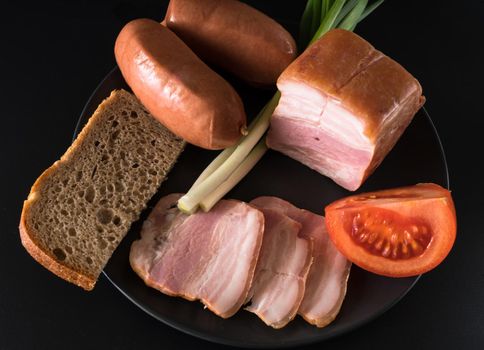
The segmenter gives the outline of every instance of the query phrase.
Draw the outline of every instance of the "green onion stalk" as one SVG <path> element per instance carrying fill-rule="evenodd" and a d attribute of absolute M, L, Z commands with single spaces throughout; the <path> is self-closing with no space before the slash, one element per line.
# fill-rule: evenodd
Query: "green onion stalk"
<path fill-rule="evenodd" d="M 192 214 L 200 207 L 203 211 L 208 211 L 246 175 L 262 157 L 267 150 L 264 135 L 270 124 L 270 119 L 278 103 L 281 94 L 278 90 L 271 99 L 262 109 L 258 115 L 249 126 L 247 135 L 243 136 L 236 145 L 222 151 L 201 174 L 186 194 L 179 199 L 178 208 L 185 213 Z M 356 25 L 382 4 L 384 0 L 378 0 L 369 5 L 367 0 L 308 0 L 300 22 L 299 41 L 299 47 L 308 47 L 331 29 L 338 28 L 353 31 Z"/>

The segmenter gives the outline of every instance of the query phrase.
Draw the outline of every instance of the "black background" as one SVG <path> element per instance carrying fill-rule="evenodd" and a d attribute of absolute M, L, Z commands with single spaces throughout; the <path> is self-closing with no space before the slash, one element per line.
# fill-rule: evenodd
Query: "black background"
<path fill-rule="evenodd" d="M 117 33 L 128 20 L 140 17 L 162 19 L 166 5 L 164 1 L 79 1 L 71 2 L 18 0 L 2 3 L 0 26 L 0 158 L 0 224 L 0 349 L 84 349 L 99 348 L 128 349 L 205 347 L 220 349 L 225 347 L 200 340 L 171 329 L 142 312 L 113 288 L 102 276 L 93 292 L 88 293 L 55 277 L 35 262 L 21 246 L 17 229 L 22 203 L 37 176 L 57 159 L 69 145 L 79 114 L 93 90 L 114 65 L 113 46 Z M 403 300 L 378 319 L 348 334 L 307 348 L 410 349 L 443 348 L 484 349 L 484 278 L 483 185 L 484 117 L 482 84 L 484 76 L 484 1 L 387 1 L 355 30 L 378 48 L 401 63 L 420 80 L 427 98 L 426 106 L 442 139 L 450 172 L 450 183 L 458 214 L 458 237 L 452 252 L 443 264 L 423 277 Z M 250 2 L 294 30 L 304 1 L 266 1 Z"/>

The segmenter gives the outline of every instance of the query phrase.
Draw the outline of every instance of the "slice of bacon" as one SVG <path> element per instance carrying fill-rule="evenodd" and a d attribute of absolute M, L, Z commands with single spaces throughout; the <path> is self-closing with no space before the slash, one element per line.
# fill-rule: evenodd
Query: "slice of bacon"
<path fill-rule="evenodd" d="M 301 224 L 276 210 L 261 208 L 265 218 L 265 226 L 262 247 L 252 286 L 247 300 L 251 300 L 251 304 L 245 309 L 256 314 L 268 325 L 274 328 L 282 328 L 295 317 L 303 298 L 307 276 L 312 260 L 312 245 L 310 240 L 297 236 L 301 228 Z"/>
<path fill-rule="evenodd" d="M 339 253 L 328 236 L 324 222 L 324 217 L 303 209 L 298 208 L 286 201 L 276 197 L 263 196 L 255 199 L 250 203 L 260 208 L 276 210 L 301 224 L 300 236 L 311 240 L 313 244 L 313 261 L 306 282 L 304 297 L 300 306 L 298 312 L 306 321 L 319 327 L 324 327 L 333 321 L 339 312 L 345 296 L 351 264 L 343 255 Z"/>
<path fill-rule="evenodd" d="M 180 296 L 189 300 L 199 300 L 216 314 L 224 318 L 232 316 L 242 305 L 246 299 L 253 277 L 262 242 L 264 218 L 260 211 L 242 202 L 233 200 L 222 200 L 208 213 L 198 212 L 189 216 L 178 211 L 175 204 L 182 194 L 172 194 L 161 198 L 143 225 L 141 232 L 141 239 L 132 244 L 130 254 L 130 263 L 135 272 L 142 278 L 147 285 L 173 296 Z"/>

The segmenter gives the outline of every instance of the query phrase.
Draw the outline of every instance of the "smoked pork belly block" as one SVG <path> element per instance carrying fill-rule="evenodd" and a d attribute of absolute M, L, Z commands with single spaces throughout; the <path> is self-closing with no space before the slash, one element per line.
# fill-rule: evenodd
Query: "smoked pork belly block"
<path fill-rule="evenodd" d="M 308 322 L 319 327 L 324 327 L 333 321 L 339 312 L 345 296 L 351 264 L 336 248 L 328 236 L 324 222 L 324 217 L 303 209 L 298 208 L 286 201 L 276 197 L 263 196 L 250 201 L 255 207 L 275 210 L 287 216 L 301 224 L 299 236 L 311 240 L 313 245 L 312 254 L 313 261 L 307 276 L 304 295 L 298 313 Z"/>
<path fill-rule="evenodd" d="M 175 205 L 182 194 L 172 194 L 162 198 L 152 211 L 142 227 L 140 240 L 133 242 L 130 253 L 130 263 L 135 272 L 150 286 L 172 296 L 180 296 L 189 300 L 199 300 L 216 314 L 224 318 L 232 316 L 245 302 L 252 281 L 262 242 L 264 226 L 264 216 L 260 211 L 243 202 L 232 200 L 222 200 L 207 213 L 199 212 L 189 216 L 181 213 Z"/>
<path fill-rule="evenodd" d="M 282 73 L 277 82 L 277 86 L 281 93 L 280 101 L 271 119 L 271 125 L 267 139 L 268 147 L 281 152 L 330 178 L 343 187 L 349 190 L 356 190 L 375 169 L 395 144 L 425 100 L 422 94 L 422 88 L 416 79 L 399 64 L 376 49 L 366 41 L 354 33 L 340 29 L 334 29 L 326 34 L 307 49 Z"/>
<path fill-rule="evenodd" d="M 260 208 L 264 214 L 265 224 L 263 242 L 252 285 L 247 298 L 251 303 L 245 309 L 256 314 L 268 325 L 277 329 L 283 327 L 295 317 L 304 295 L 306 280 L 312 261 L 312 244 L 310 240 L 299 237 L 301 226 L 298 222 L 275 210 Z"/>

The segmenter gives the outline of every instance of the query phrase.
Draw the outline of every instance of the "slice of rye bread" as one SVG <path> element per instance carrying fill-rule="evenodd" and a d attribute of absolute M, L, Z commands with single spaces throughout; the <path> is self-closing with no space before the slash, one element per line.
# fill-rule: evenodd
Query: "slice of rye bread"
<path fill-rule="evenodd" d="M 41 174 L 34 184 L 23 208 L 19 227 L 22 244 L 34 259 L 58 276 L 87 290 L 92 290 L 99 275 L 114 251 L 129 229 L 132 223 L 138 219 L 147 202 L 155 193 L 183 150 L 185 142 L 170 132 L 148 113 L 134 95 L 123 90 L 112 91 L 110 97 L 102 102 L 76 139 L 61 158 Z"/>

